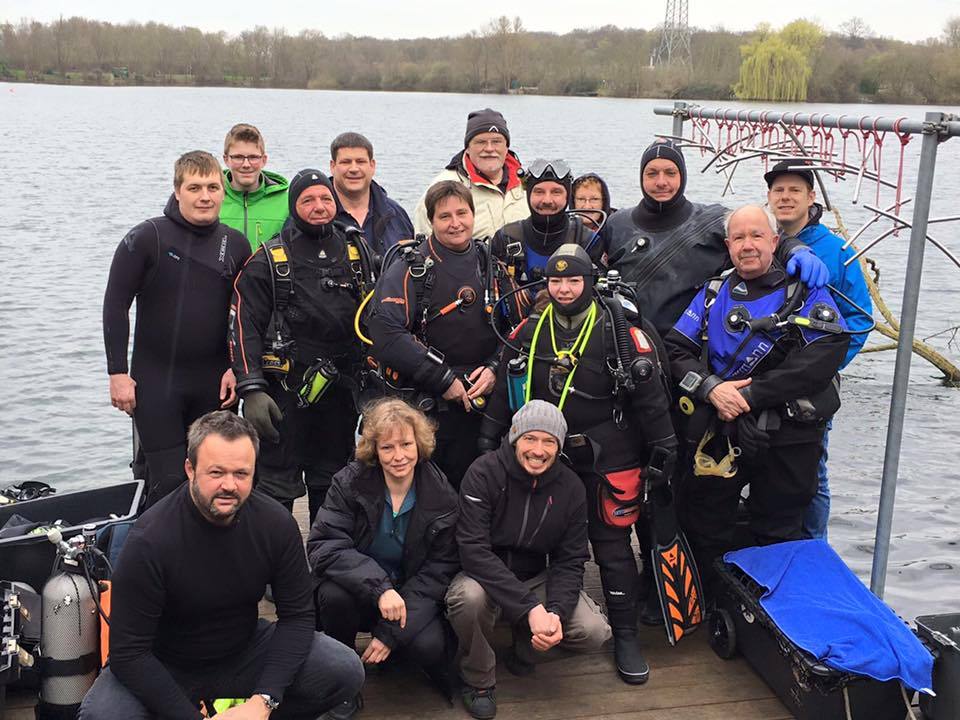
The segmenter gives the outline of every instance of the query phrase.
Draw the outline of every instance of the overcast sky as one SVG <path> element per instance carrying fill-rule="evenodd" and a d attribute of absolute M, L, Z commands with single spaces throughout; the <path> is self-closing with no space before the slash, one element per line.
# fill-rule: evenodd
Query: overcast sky
<path fill-rule="evenodd" d="M 391 38 L 455 36 L 480 28 L 496 15 L 520 16 L 526 29 L 564 33 L 575 28 L 608 26 L 652 28 L 662 22 L 667 0 L 487 0 L 480 2 L 441 0 L 415 0 L 409 3 L 386 0 L 351 0 L 302 2 L 253 0 L 164 0 L 158 3 L 132 3 L 122 0 L 0 0 L 0 21 L 18 22 L 22 17 L 48 21 L 60 15 L 77 15 L 116 23 L 153 20 L 176 26 L 186 25 L 236 34 L 257 25 L 282 27 L 292 34 L 309 27 L 333 36 L 346 33 Z M 862 17 L 876 34 L 915 42 L 940 35 L 948 17 L 960 14 L 960 3 L 956 0 L 845 0 L 808 0 L 800 2 L 729 0 L 725 2 L 690 0 L 690 24 L 697 27 L 747 30 L 764 21 L 778 27 L 799 17 L 814 19 L 831 31 L 852 16 Z"/>

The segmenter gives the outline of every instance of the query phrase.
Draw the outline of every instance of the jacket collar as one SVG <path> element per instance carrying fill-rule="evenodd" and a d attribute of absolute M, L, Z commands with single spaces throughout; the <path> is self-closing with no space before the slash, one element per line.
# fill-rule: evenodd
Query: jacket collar
<path fill-rule="evenodd" d="M 480 185 L 503 192 L 508 192 L 521 185 L 521 181 L 518 172 L 521 168 L 521 164 L 518 155 L 509 149 L 503 166 L 506 180 L 506 187 L 502 190 L 502 186 L 496 185 L 478 171 L 470 159 L 467 153 L 464 149 L 452 158 L 446 169 L 453 170 L 466 175 L 472 185 Z"/>

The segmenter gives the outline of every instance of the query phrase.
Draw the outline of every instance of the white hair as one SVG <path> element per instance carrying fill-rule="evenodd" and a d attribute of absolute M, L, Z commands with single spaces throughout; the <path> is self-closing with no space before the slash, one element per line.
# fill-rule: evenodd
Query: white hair
<path fill-rule="evenodd" d="M 751 208 L 761 210 L 764 214 L 768 222 L 770 228 L 773 235 L 778 235 L 778 229 L 777 222 L 774 216 L 767 207 L 763 207 L 756 205 L 745 205 L 738 208 L 728 211 L 724 215 L 723 220 L 724 236 L 729 238 L 729 228 L 730 222 L 735 214 L 743 210 Z"/>

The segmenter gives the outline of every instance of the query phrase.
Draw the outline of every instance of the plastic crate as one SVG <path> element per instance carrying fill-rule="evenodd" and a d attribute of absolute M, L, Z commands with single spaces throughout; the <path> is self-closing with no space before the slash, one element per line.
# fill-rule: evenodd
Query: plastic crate
<path fill-rule="evenodd" d="M 100 531 L 116 523 L 127 521 L 135 517 L 139 509 L 144 483 L 139 480 L 86 490 L 52 495 L 34 500 L 20 502 L 0 507 L 0 526 L 4 525 L 10 516 L 17 514 L 32 522 L 52 523 L 61 519 L 61 531 L 65 539 L 80 533 L 84 525 L 92 524 Z M 0 539 L 0 579 L 25 583 L 39 592 L 52 571 L 57 548 L 42 534 Z"/>

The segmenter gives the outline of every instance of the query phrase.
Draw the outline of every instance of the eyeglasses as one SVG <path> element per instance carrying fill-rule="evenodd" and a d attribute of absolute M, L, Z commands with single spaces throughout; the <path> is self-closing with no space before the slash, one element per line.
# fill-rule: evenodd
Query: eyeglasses
<path fill-rule="evenodd" d="M 228 159 L 233 163 L 241 165 L 246 162 L 252 165 L 258 164 L 263 161 L 264 155 L 252 155 L 232 154 L 228 155 Z"/>

